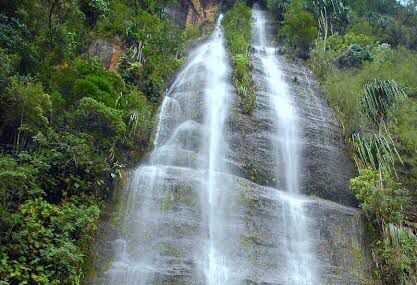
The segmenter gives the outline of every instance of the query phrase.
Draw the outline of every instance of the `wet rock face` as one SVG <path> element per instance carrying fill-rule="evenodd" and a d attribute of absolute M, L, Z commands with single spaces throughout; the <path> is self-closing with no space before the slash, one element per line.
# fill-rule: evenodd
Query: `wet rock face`
<path fill-rule="evenodd" d="M 332 111 L 321 94 L 318 84 L 311 72 L 301 63 L 288 60 L 281 55 L 277 54 L 286 81 L 295 97 L 298 116 L 301 141 L 299 142 L 302 154 L 299 165 L 300 191 L 305 194 L 312 195 L 327 199 L 346 205 L 356 206 L 357 202 L 348 187 L 349 180 L 353 172 L 353 165 L 348 155 L 338 123 Z M 252 55 L 252 75 L 257 85 L 257 97 L 256 108 L 251 116 L 243 114 L 238 103 L 235 104 L 229 124 L 230 129 L 225 133 L 229 135 L 231 164 L 237 169 L 236 173 L 257 183 L 263 185 L 282 187 L 284 181 L 272 180 L 271 177 L 280 177 L 281 172 L 274 158 L 273 138 L 275 133 L 271 104 L 264 82 L 264 73 L 260 62 L 262 58 Z"/>
<path fill-rule="evenodd" d="M 362 284 L 368 277 L 372 267 L 372 263 L 368 249 L 368 242 L 364 233 L 365 223 L 362 213 L 358 210 L 347 207 L 342 207 L 338 204 L 322 201 L 317 199 L 307 206 L 308 209 L 307 213 L 315 218 L 311 226 L 311 231 L 313 238 L 318 240 L 315 244 L 317 257 L 320 261 L 320 266 L 321 278 L 324 280 L 332 280 L 327 284 Z"/>
<path fill-rule="evenodd" d="M 303 217 L 298 217 L 306 220 L 308 226 L 304 235 L 312 238 L 311 250 L 317 260 L 310 266 L 315 266 L 320 278 L 319 284 L 360 285 L 369 275 L 371 262 L 367 250 L 367 241 L 363 231 L 364 225 L 364 220 L 360 211 L 354 208 L 342 206 L 336 203 L 317 198 L 295 197 L 268 187 L 262 187 L 239 178 L 235 180 L 243 192 L 242 201 L 246 209 L 243 220 L 245 221 L 241 234 L 241 240 L 243 244 L 242 254 L 253 271 L 247 275 L 246 284 L 269 284 L 273 285 L 290 284 L 287 278 L 285 263 L 285 249 L 288 245 L 286 240 L 290 239 L 296 225 L 292 225 L 289 229 L 286 219 L 293 203 L 304 209 Z"/>
<path fill-rule="evenodd" d="M 366 250 L 367 244 L 363 231 L 363 217 L 359 210 L 316 198 L 290 195 L 272 188 L 260 186 L 243 178 L 219 172 L 217 178 L 227 184 L 228 191 L 222 197 L 223 203 L 228 206 L 223 214 L 228 218 L 223 221 L 224 235 L 228 237 L 223 251 L 233 258 L 228 265 L 232 273 L 230 284 L 247 285 L 274 285 L 289 284 L 286 265 L 288 241 L 297 225 L 289 225 L 286 221 L 293 204 L 304 209 L 298 218 L 306 219 L 308 226 L 304 234 L 312 239 L 311 249 L 317 261 L 312 264 L 320 273 L 320 285 L 360 285 L 369 272 L 370 261 Z M 199 196 L 205 185 L 205 171 L 179 167 L 165 166 L 158 175 L 158 188 L 151 191 L 143 173 L 155 171 L 150 167 L 144 167 L 133 172 L 123 195 L 124 199 L 118 215 L 113 213 L 113 219 L 109 219 L 100 226 L 101 232 L 93 252 L 95 259 L 95 275 L 87 278 L 86 285 L 144 284 L 148 285 L 173 284 L 207 284 L 201 266 L 203 260 L 205 243 L 202 238 L 206 236 L 204 210 L 206 199 L 200 200 Z M 153 208 L 152 213 L 147 213 L 146 209 L 151 204 Z M 136 267 L 131 265 L 133 260 L 137 260 Z"/>
<path fill-rule="evenodd" d="M 88 49 L 88 55 L 91 57 L 97 57 L 106 69 L 117 70 L 117 65 L 121 56 L 123 52 L 123 45 L 120 39 L 116 37 L 116 38 L 112 39 L 108 39 L 100 38 L 94 40 L 90 45 Z"/>
<path fill-rule="evenodd" d="M 302 119 L 303 135 L 302 147 L 303 151 L 301 173 L 303 192 L 307 194 L 314 195 L 346 205 L 357 206 L 357 202 L 349 188 L 348 189 L 349 181 L 353 174 L 353 164 L 349 156 L 342 136 L 340 127 L 333 112 L 328 105 L 320 91 L 318 84 L 311 71 L 299 63 L 281 58 L 285 76 L 290 83 L 291 89 L 295 92 L 299 107 L 298 111 Z M 296 81 L 290 79 L 296 77 Z"/>

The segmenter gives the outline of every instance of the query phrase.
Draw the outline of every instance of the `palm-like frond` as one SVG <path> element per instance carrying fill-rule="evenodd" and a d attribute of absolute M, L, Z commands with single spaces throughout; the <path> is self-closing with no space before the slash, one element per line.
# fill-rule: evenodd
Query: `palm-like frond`
<path fill-rule="evenodd" d="M 380 134 L 374 134 L 371 139 L 366 139 L 362 138 L 359 134 L 352 134 L 352 142 L 354 147 L 355 153 L 355 161 L 358 168 L 363 168 L 370 167 L 376 170 L 380 170 L 383 169 L 395 173 L 395 161 L 397 158 L 401 161 L 400 157 L 391 138 Z"/>
<path fill-rule="evenodd" d="M 377 124 L 380 125 L 384 123 L 385 115 L 387 111 L 390 107 L 395 106 L 400 103 L 404 101 L 406 97 L 404 90 L 393 80 L 379 80 L 375 80 L 367 83 L 364 87 L 365 91 L 365 95 L 361 99 L 361 104 L 365 114 Z"/>

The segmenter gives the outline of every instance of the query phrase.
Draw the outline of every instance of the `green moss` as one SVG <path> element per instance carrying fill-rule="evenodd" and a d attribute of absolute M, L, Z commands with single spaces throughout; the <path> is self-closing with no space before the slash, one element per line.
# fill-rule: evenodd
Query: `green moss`
<path fill-rule="evenodd" d="M 191 207 L 195 207 L 197 203 L 194 190 L 192 186 L 184 183 L 182 184 L 176 184 L 174 189 L 166 192 L 160 201 L 161 210 L 167 211 L 172 209 L 174 205 L 185 205 Z"/>
<path fill-rule="evenodd" d="M 160 251 L 161 255 L 172 256 L 170 257 L 175 257 L 179 258 L 179 257 L 183 256 L 183 252 L 177 247 L 171 244 L 167 243 L 161 243 L 159 246 Z"/>
<path fill-rule="evenodd" d="M 259 202 L 256 196 L 254 195 L 253 190 L 249 183 L 249 182 L 244 181 L 240 181 L 240 188 L 241 190 L 240 195 L 240 199 L 244 205 L 248 208 L 249 213 L 250 211 L 250 209 L 255 209 L 259 207 Z"/>

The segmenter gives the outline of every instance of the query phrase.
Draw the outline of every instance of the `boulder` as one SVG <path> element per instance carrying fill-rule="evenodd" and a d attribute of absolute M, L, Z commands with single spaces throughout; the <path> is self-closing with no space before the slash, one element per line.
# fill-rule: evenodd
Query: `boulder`
<path fill-rule="evenodd" d="M 88 55 L 91 57 L 97 57 L 106 69 L 116 70 L 119 61 L 124 49 L 122 41 L 117 37 L 112 39 L 98 38 L 92 41 L 88 49 Z"/>

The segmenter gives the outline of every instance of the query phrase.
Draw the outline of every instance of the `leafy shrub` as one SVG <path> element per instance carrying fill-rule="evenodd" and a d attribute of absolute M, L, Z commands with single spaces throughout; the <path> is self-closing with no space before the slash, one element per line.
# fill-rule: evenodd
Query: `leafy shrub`
<path fill-rule="evenodd" d="M 408 192 L 400 188 L 400 185 L 393 180 L 391 176 L 387 173 L 382 174 L 369 169 L 360 170 L 359 176 L 351 180 L 351 188 L 357 198 L 360 202 L 361 206 L 370 222 L 374 225 L 381 236 L 381 238 L 374 241 L 372 245 L 373 256 L 376 266 L 379 270 L 380 278 L 384 279 L 385 284 L 393 284 L 410 285 L 415 283 L 417 270 L 417 261 L 415 258 L 415 252 L 417 249 L 417 238 L 411 230 L 402 226 L 403 218 L 403 211 L 409 204 L 409 199 Z"/>
<path fill-rule="evenodd" d="M 76 128 L 80 130 L 94 134 L 97 137 L 108 138 L 109 140 L 120 138 L 126 131 L 126 126 L 123 120 L 123 114 L 118 110 L 108 107 L 92 98 L 86 97 L 81 100 L 78 108 L 73 115 L 73 123 Z"/>
<path fill-rule="evenodd" d="M 2 203 L 0 206 L 0 221 L 1 229 L 7 228 L 9 216 L 3 214 L 15 210 L 19 207 L 20 200 L 21 202 L 29 198 L 44 194 L 43 191 L 38 187 L 36 179 L 39 171 L 31 165 L 20 163 L 20 161 L 10 156 L 6 155 L 0 158 L 0 199 Z M 3 234 L 0 237 L 0 241 L 6 241 L 7 236 Z"/>
<path fill-rule="evenodd" d="M 45 135 L 40 134 L 35 137 L 35 141 L 37 149 L 32 155 L 28 161 L 32 164 L 39 173 L 38 182 L 39 186 L 46 192 L 48 201 L 56 203 L 65 197 L 83 193 L 84 194 L 96 194 L 99 196 L 106 196 L 109 191 L 110 184 L 109 181 L 110 173 L 113 169 L 112 163 L 108 161 L 106 156 L 102 155 L 98 152 L 98 148 L 105 148 L 101 145 L 94 144 L 94 138 L 90 135 L 80 133 L 76 134 L 65 132 L 58 133 L 50 129 Z"/>
<path fill-rule="evenodd" d="M 122 56 L 119 61 L 118 66 L 118 70 L 121 76 L 124 80 L 126 82 L 131 84 L 135 84 L 139 85 L 140 84 L 140 80 L 143 76 L 143 65 L 142 63 L 137 61 L 135 57 L 135 55 L 131 48 L 129 51 L 123 55 Z"/>
<path fill-rule="evenodd" d="M 22 204 L 17 213 L 13 215 L 13 232 L 9 232 L 7 245 L 0 245 L 0 278 L 4 284 L 77 284 L 80 280 L 83 252 L 77 241 L 86 244 L 94 231 L 100 210 L 95 206 L 89 206 L 83 205 L 73 200 L 60 207 L 51 204 L 41 199 L 34 199 Z M 79 239 L 81 235 L 83 239 Z"/>
<path fill-rule="evenodd" d="M 118 95 L 115 91 L 110 83 L 104 78 L 93 75 L 89 75 L 84 79 L 80 79 L 75 82 L 73 92 L 75 94 L 75 98 L 80 99 L 86 97 L 90 97 L 110 107 L 114 107 L 117 99 Z"/>
<path fill-rule="evenodd" d="M 359 67 L 363 61 L 371 61 L 373 57 L 373 56 L 369 49 L 363 47 L 357 44 L 354 44 L 350 46 L 336 59 L 337 65 L 340 68 L 346 68 Z"/>
<path fill-rule="evenodd" d="M 149 101 L 154 103 L 158 102 L 159 99 L 163 92 L 163 81 L 158 76 L 150 75 L 145 79 L 144 86 L 144 92 L 149 100 Z"/>
<path fill-rule="evenodd" d="M 266 5 L 269 10 L 270 10 L 276 15 L 278 19 L 282 20 L 284 14 L 291 2 L 290 0 L 266 0 Z"/>
<path fill-rule="evenodd" d="M 387 224 L 383 230 L 383 240 L 375 242 L 372 246 L 375 262 L 380 272 L 380 277 L 388 284 L 412 285 L 417 283 L 417 261 L 415 257 L 415 253 L 417 250 L 417 236 L 413 233 L 411 229 L 393 224 Z"/>
<path fill-rule="evenodd" d="M 370 169 L 362 169 L 360 172 L 358 177 L 352 179 L 350 186 L 357 199 L 360 201 L 362 208 L 370 221 L 382 228 L 386 223 L 401 223 L 403 218 L 402 213 L 403 209 L 408 205 L 409 201 L 408 191 L 400 188 L 400 185 L 394 181 L 388 173 L 384 173 L 383 179 L 380 173 Z"/>
<path fill-rule="evenodd" d="M 374 46 L 376 41 L 374 37 L 368 35 L 360 34 L 356 34 L 352 32 L 349 32 L 342 36 L 338 34 L 333 35 L 327 38 L 327 49 L 333 50 L 337 52 L 339 52 L 348 48 L 353 45 L 358 45 L 363 48 L 366 47 L 372 47 Z"/>
<path fill-rule="evenodd" d="M 98 18 L 101 17 L 106 16 L 110 11 L 110 5 L 111 1 L 109 0 L 81 0 L 80 3 L 80 9 L 82 10 L 86 17 L 87 21 L 89 25 L 94 26 L 96 23 Z"/>
<path fill-rule="evenodd" d="M 31 44 L 32 36 L 26 25 L 17 19 L 0 14 L 0 46 L 6 50 L 11 54 L 15 54 L 17 56 L 17 60 L 18 64 L 24 73 L 25 73 L 31 69 L 39 62 L 39 58 L 38 53 L 35 47 Z"/>

